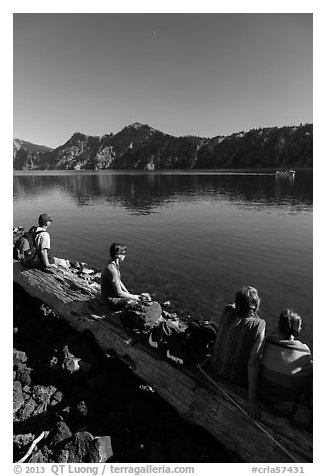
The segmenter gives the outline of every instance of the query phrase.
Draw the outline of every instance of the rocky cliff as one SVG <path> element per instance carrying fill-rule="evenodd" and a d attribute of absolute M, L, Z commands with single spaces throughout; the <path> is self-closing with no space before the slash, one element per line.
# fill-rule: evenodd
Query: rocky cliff
<path fill-rule="evenodd" d="M 116 134 L 109 134 L 102 136 L 90 136 L 77 132 L 63 145 L 53 149 L 14 139 L 14 169 L 47 169 L 70 170 L 131 169 L 185 169 L 204 168 L 233 169 L 244 168 L 313 167 L 313 124 L 294 126 L 253 129 L 247 132 L 241 132 L 226 136 L 217 136 L 211 139 L 193 136 L 175 137 L 154 129 L 147 125 L 135 123 L 124 128 Z"/>
<path fill-rule="evenodd" d="M 42 162 L 41 163 L 40 157 L 44 154 L 53 150 L 49 147 L 41 145 L 37 145 L 23 140 L 17 139 L 13 139 L 13 165 L 14 169 L 18 170 L 27 169 L 32 169 L 43 168 L 39 166 Z"/>

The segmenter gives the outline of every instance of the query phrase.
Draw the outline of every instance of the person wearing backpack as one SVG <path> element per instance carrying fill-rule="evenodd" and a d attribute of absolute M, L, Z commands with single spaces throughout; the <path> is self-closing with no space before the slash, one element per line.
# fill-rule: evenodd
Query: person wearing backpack
<path fill-rule="evenodd" d="M 35 257 L 30 265 L 34 267 L 39 267 L 47 269 L 51 268 L 51 264 L 54 260 L 49 256 L 50 244 L 50 235 L 47 230 L 50 225 L 52 220 L 49 214 L 44 213 L 39 216 L 38 221 L 38 226 L 36 229 L 34 236 L 35 245 L 37 252 Z"/>

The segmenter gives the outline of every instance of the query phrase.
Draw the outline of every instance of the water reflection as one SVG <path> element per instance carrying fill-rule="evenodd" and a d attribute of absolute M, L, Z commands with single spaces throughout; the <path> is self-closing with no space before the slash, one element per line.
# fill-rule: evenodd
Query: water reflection
<path fill-rule="evenodd" d="M 120 240 L 127 243 L 130 254 L 124 265 L 123 276 L 132 289 L 150 291 L 160 302 L 169 299 L 198 318 L 218 319 L 225 304 L 232 299 L 234 291 L 244 284 L 256 285 L 262 297 L 262 312 L 269 326 L 273 326 L 282 308 L 293 307 L 304 317 L 304 336 L 311 348 L 312 339 L 312 172 L 298 172 L 294 181 L 285 179 L 277 180 L 273 175 L 225 175 L 173 173 L 138 174 L 127 173 L 79 173 L 23 174 L 14 176 L 14 225 L 32 226 L 41 211 L 49 211 L 55 218 L 51 231 L 51 245 L 54 255 L 65 257 L 73 261 L 84 261 L 98 267 L 102 266 L 111 242 Z"/>
<path fill-rule="evenodd" d="M 312 182 L 312 173 L 306 172 L 298 172 L 295 180 L 277 179 L 271 175 L 206 175 L 156 174 L 102 174 L 40 175 L 14 175 L 14 200 L 23 200 L 25 196 L 41 195 L 46 189 L 47 193 L 54 190 L 67 194 L 81 207 L 96 204 L 120 205 L 131 213 L 144 215 L 156 212 L 158 207 L 176 202 L 200 201 L 204 200 L 213 202 L 222 200 L 253 207 L 284 206 L 294 211 L 311 210 L 313 197 Z"/>

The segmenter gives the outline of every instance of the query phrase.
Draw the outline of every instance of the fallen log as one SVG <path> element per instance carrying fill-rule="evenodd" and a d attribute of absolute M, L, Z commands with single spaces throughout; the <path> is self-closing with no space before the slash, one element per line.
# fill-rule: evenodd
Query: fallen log
<path fill-rule="evenodd" d="M 134 373 L 150 386 L 177 411 L 180 416 L 189 422 L 204 428 L 226 447 L 235 460 L 251 463 L 268 462 L 281 463 L 294 462 L 299 463 L 312 462 L 312 434 L 308 431 L 295 428 L 287 418 L 274 415 L 265 407 L 258 424 L 243 411 L 246 406 L 246 395 L 242 390 L 218 380 L 217 387 L 208 372 L 195 367 L 177 366 L 161 359 L 159 355 L 143 341 L 132 342 L 131 335 L 121 324 L 117 316 L 108 314 L 100 296 L 100 289 L 97 283 L 89 283 L 69 270 L 58 267 L 49 273 L 36 269 L 27 269 L 20 262 L 13 260 L 13 281 L 21 286 L 31 295 L 44 303 L 79 332 L 90 331 L 99 346 L 105 352 L 114 353 L 131 368 Z"/>

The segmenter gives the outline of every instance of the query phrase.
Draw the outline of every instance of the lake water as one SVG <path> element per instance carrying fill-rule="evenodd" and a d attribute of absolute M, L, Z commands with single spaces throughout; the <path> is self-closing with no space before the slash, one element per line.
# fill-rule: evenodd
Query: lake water
<path fill-rule="evenodd" d="M 269 331 L 276 325 L 280 311 L 287 307 L 293 308 L 303 316 L 302 340 L 312 347 L 313 281 L 313 172 L 297 172 L 294 180 L 284 176 L 278 179 L 272 174 L 252 174 L 234 175 L 208 172 L 163 172 L 159 173 L 119 172 L 70 172 L 49 171 L 45 172 L 15 172 L 14 177 L 14 225 L 27 228 L 36 223 L 38 215 L 45 211 L 51 214 L 53 221 L 49 230 L 51 234 L 51 249 L 54 256 L 65 257 L 73 261 L 82 261 L 101 268 L 107 258 L 110 244 L 115 241 L 125 242 L 129 250 L 121 269 L 123 281 L 131 292 L 149 292 L 159 301 L 171 300 L 197 318 L 218 320 L 225 304 L 233 301 L 235 291 L 244 284 L 256 286 L 261 297 L 261 316 L 266 319 Z"/>

